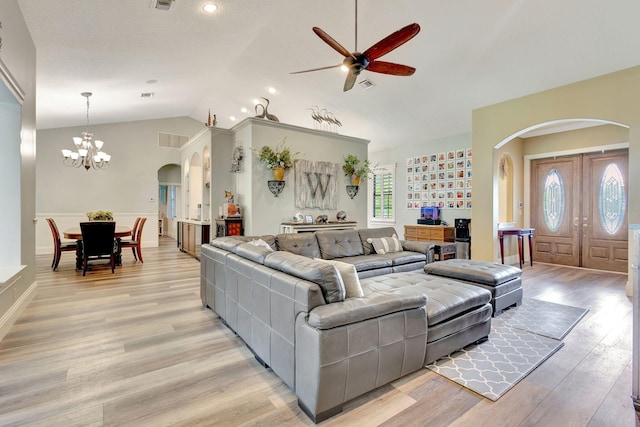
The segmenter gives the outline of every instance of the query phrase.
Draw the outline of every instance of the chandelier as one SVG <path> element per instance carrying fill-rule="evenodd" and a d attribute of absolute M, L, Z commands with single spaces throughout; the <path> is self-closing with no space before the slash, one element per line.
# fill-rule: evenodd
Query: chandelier
<path fill-rule="evenodd" d="M 87 171 L 91 168 L 100 169 L 107 167 L 111 156 L 101 150 L 104 143 L 100 140 L 93 140 L 93 134 L 88 132 L 89 124 L 89 97 L 93 94 L 90 92 L 84 92 L 80 94 L 87 99 L 87 123 L 86 130 L 82 133 L 82 137 L 73 137 L 73 141 L 76 149 L 76 151 L 65 149 L 61 150 L 64 158 L 63 163 L 67 166 L 78 167 L 83 166 Z"/>

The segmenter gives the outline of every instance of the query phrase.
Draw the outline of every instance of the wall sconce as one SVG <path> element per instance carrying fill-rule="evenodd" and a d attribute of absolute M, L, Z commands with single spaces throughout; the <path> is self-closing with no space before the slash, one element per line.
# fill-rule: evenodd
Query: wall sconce
<path fill-rule="evenodd" d="M 359 189 L 359 186 L 355 185 L 347 185 L 346 188 L 347 193 L 352 200 L 357 194 Z"/>
<path fill-rule="evenodd" d="M 268 183 L 268 187 L 272 194 L 276 197 L 281 193 L 285 186 L 285 181 L 281 180 L 269 180 Z"/>

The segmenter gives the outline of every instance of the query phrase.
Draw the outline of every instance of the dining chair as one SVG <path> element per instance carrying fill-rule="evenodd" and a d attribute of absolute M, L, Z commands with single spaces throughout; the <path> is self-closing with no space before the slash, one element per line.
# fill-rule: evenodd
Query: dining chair
<path fill-rule="evenodd" d="M 132 240 L 122 240 L 120 243 L 120 247 L 123 248 L 130 247 L 132 250 L 135 259 L 143 263 L 143 260 L 141 250 L 141 238 L 144 225 L 147 219 L 146 217 L 142 217 L 137 219 L 132 232 Z"/>
<path fill-rule="evenodd" d="M 85 277 L 89 260 L 104 259 L 108 255 L 113 274 L 115 270 L 115 257 L 117 253 L 117 245 L 115 239 L 115 227 L 116 223 L 113 221 L 92 221 L 88 222 L 81 222 L 80 225 L 82 236 L 82 253 L 83 275 Z"/>
<path fill-rule="evenodd" d="M 53 218 L 46 218 L 47 223 L 48 223 L 52 233 L 54 248 L 54 255 L 51 267 L 55 271 L 57 268 L 60 261 L 62 252 L 71 251 L 77 252 L 77 242 L 62 242 L 59 231 L 55 222 Z"/>

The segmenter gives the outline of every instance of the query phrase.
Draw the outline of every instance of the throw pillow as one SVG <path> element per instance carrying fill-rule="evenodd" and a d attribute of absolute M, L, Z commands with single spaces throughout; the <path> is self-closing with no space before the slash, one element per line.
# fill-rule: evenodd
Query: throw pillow
<path fill-rule="evenodd" d="M 269 251 L 273 251 L 273 250 L 269 244 L 263 240 L 261 239 L 255 239 L 250 242 L 249 243 L 255 246 L 263 247 L 269 250 Z"/>
<path fill-rule="evenodd" d="M 371 238 L 367 239 L 367 242 L 372 244 L 377 254 L 382 254 L 394 252 L 399 252 L 403 250 L 400 242 L 396 235 L 391 236 L 393 237 Z"/>
<path fill-rule="evenodd" d="M 340 274 L 344 283 L 346 294 L 346 298 L 356 298 L 363 297 L 364 295 L 355 266 L 344 262 L 333 260 L 327 260 L 319 258 L 315 258 L 316 260 L 334 265 Z"/>

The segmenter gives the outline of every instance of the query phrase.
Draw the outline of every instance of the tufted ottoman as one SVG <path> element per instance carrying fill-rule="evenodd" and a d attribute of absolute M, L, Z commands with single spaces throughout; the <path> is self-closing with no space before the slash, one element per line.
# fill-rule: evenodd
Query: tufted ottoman
<path fill-rule="evenodd" d="M 522 301 L 521 271 L 519 268 L 507 265 L 472 260 L 454 259 L 428 264 L 424 267 L 424 271 L 428 274 L 460 280 L 489 290 L 492 294 L 491 304 L 493 308 L 493 317 L 500 315 L 505 308 L 521 305 Z"/>

